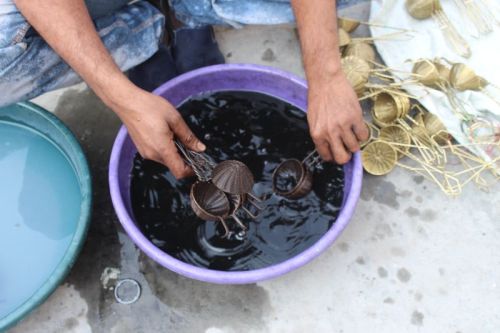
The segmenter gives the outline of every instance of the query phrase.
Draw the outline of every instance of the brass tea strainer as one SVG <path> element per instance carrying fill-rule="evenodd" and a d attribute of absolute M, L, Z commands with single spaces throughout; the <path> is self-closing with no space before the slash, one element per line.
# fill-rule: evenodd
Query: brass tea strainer
<path fill-rule="evenodd" d="M 262 200 L 252 193 L 252 189 L 254 184 L 254 177 L 248 166 L 240 161 L 234 160 L 227 160 L 217 164 L 213 170 L 211 181 L 219 189 L 233 197 L 240 197 L 241 202 L 240 207 L 254 219 L 263 208 L 259 204 Z M 251 209 L 257 210 L 257 214 L 253 214 L 250 210 Z M 248 203 L 248 208 L 244 206 Z"/>
<path fill-rule="evenodd" d="M 190 194 L 191 202 L 191 206 L 196 215 L 205 220 L 220 220 L 226 232 L 223 237 L 227 237 L 230 233 L 225 220 L 230 217 L 239 225 L 242 230 L 246 230 L 246 227 L 237 216 L 237 212 L 241 209 L 245 211 L 249 216 L 255 219 L 259 213 L 263 208 L 258 204 L 261 200 L 251 193 L 254 183 L 254 178 L 252 173 L 244 163 L 234 160 L 228 160 L 217 164 L 205 153 L 200 153 L 192 151 L 184 147 L 180 142 L 176 141 L 177 148 L 183 156 L 185 161 L 194 171 L 199 181 L 192 185 Z M 258 212 L 254 214 L 252 210 Z"/>
<path fill-rule="evenodd" d="M 410 101 L 408 97 L 401 95 L 396 94 L 389 92 L 383 92 L 376 96 L 372 110 L 373 122 L 380 127 L 385 127 L 395 122 L 396 120 L 405 118 L 407 116 L 410 109 Z"/>
<path fill-rule="evenodd" d="M 247 166 L 242 162 L 235 160 L 226 160 L 216 165 L 212 173 L 212 182 L 220 189 L 228 193 L 240 195 L 251 192 L 254 184 L 254 179 L 253 175 Z"/>
<path fill-rule="evenodd" d="M 302 161 L 295 159 L 288 159 L 280 163 L 273 173 L 272 177 L 273 183 L 273 191 L 279 195 L 289 199 L 297 199 L 306 195 L 311 191 L 313 183 L 313 171 L 317 164 L 321 161 L 321 157 L 316 150 L 314 150 L 306 156 Z"/>
<path fill-rule="evenodd" d="M 228 218 L 232 218 L 244 232 L 248 229 L 237 216 L 236 213 L 241 204 L 241 196 L 231 197 L 219 189 L 212 182 L 200 182 L 198 181 L 192 185 L 190 193 L 191 207 L 197 216 L 204 220 L 213 221 L 220 221 L 225 231 L 223 238 L 228 237 L 230 233 L 230 230 L 225 221 Z"/>

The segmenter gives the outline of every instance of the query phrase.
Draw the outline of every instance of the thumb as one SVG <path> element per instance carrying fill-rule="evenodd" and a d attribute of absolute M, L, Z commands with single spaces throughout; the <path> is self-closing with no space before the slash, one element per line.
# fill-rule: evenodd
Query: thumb
<path fill-rule="evenodd" d="M 179 117 L 180 118 L 171 128 L 175 135 L 181 142 L 185 147 L 191 150 L 199 152 L 205 151 L 206 147 L 195 135 L 189 128 L 183 119 Z"/>

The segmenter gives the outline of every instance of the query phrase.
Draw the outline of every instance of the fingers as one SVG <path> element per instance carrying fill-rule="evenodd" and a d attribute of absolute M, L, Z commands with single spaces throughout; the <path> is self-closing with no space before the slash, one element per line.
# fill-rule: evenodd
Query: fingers
<path fill-rule="evenodd" d="M 187 177 L 192 175 L 193 171 L 184 161 L 181 157 L 173 141 L 168 140 L 165 144 L 161 149 L 161 155 L 160 159 L 163 164 L 167 166 L 172 174 L 178 179 Z"/>
<path fill-rule="evenodd" d="M 350 129 L 345 130 L 344 128 L 342 135 L 342 140 L 345 147 L 352 153 L 359 151 L 360 147 L 358 140 L 352 129 L 348 128 Z"/>
<path fill-rule="evenodd" d="M 194 171 L 186 164 L 180 155 L 177 150 L 173 151 L 168 148 L 163 148 L 162 153 L 140 152 L 141 156 L 145 159 L 151 160 L 164 165 L 168 167 L 171 173 L 178 179 L 189 177 L 194 175 Z"/>
<path fill-rule="evenodd" d="M 326 141 L 315 141 L 315 145 L 318 152 L 323 160 L 328 161 L 333 161 L 333 156 L 330 150 L 330 147 L 328 142 Z"/>
<path fill-rule="evenodd" d="M 177 113 L 173 120 L 169 124 L 171 129 L 174 133 L 177 138 L 182 142 L 185 147 L 191 150 L 199 152 L 205 151 L 206 147 L 194 134 L 189 128 L 183 119 L 181 115 Z"/>
<path fill-rule="evenodd" d="M 347 150 L 339 134 L 341 133 L 333 133 L 330 137 L 330 141 L 329 142 L 331 151 L 334 157 L 335 162 L 339 164 L 344 164 L 348 162 L 351 158 L 351 152 Z"/>
<path fill-rule="evenodd" d="M 370 132 L 367 126 L 364 122 L 362 122 L 353 125 L 353 130 L 358 140 L 358 142 L 364 142 L 369 139 L 370 133 Z"/>
<path fill-rule="evenodd" d="M 339 164 L 345 164 L 351 159 L 351 151 L 355 152 L 355 151 L 359 150 L 359 145 L 353 133 L 344 132 L 340 129 L 334 131 L 323 130 L 325 131 L 312 132 L 311 134 L 317 150 L 324 161 L 334 161 Z"/>

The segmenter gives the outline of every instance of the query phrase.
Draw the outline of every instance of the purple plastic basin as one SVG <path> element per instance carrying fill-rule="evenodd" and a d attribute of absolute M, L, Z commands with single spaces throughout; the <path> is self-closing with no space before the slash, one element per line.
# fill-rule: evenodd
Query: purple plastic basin
<path fill-rule="evenodd" d="M 151 258 L 163 266 L 184 276 L 203 281 L 221 284 L 243 284 L 252 283 L 276 277 L 289 272 L 307 263 L 324 251 L 332 244 L 349 222 L 360 194 L 362 179 L 362 171 L 361 160 L 359 153 L 355 154 L 350 162 L 344 166 L 345 176 L 345 188 L 343 205 L 335 223 L 327 233 L 308 249 L 285 261 L 268 267 L 255 270 L 230 272 L 213 270 L 197 267 L 174 258 L 157 247 L 144 236 L 134 220 L 130 202 L 130 174 L 134 157 L 137 151 L 125 127 L 122 127 L 115 141 L 112 152 L 109 169 L 109 180 L 111 196 L 116 213 L 122 225 L 135 244 Z M 305 81 L 289 73 L 273 68 L 254 65 L 228 64 L 207 67 L 184 74 L 162 85 L 154 93 L 164 97 L 174 105 L 179 105 L 191 96 L 206 92 L 219 91 L 233 91 L 238 90 L 258 92 L 274 96 L 305 110 L 307 103 L 307 86 Z"/>

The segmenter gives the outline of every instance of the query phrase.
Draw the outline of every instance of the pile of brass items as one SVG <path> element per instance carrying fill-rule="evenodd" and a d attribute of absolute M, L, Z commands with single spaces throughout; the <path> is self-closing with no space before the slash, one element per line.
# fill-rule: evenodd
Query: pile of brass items
<path fill-rule="evenodd" d="M 374 23 L 364 22 L 350 18 L 340 17 L 338 19 L 338 34 L 339 46 L 344 56 L 355 56 L 367 62 L 370 67 L 375 60 L 375 50 L 371 44 L 372 44 L 374 40 L 392 40 L 413 38 L 412 31 L 395 27 L 392 27 Z M 374 26 L 394 31 L 376 38 L 366 37 L 353 37 L 351 34 L 361 25 L 365 25 Z"/>
<path fill-rule="evenodd" d="M 364 93 L 371 71 L 370 65 L 364 60 L 356 56 L 346 56 L 341 59 L 341 64 L 343 71 L 357 94 L 360 96 Z"/>
<path fill-rule="evenodd" d="M 340 50 L 342 54 L 341 65 L 346 77 L 353 87 L 359 98 L 368 98 L 382 90 L 384 91 L 394 90 L 402 86 L 403 82 L 395 82 L 390 69 L 376 62 L 376 52 L 374 46 L 372 45 L 375 40 L 407 40 L 413 38 L 413 31 L 400 28 L 387 26 L 375 23 L 361 21 L 349 18 L 338 17 L 338 33 Z M 375 38 L 369 37 L 355 37 L 351 34 L 361 25 L 375 26 L 393 31 Z M 389 84 L 384 84 L 382 89 L 382 85 L 370 82 L 371 77 Z"/>
<path fill-rule="evenodd" d="M 411 72 L 390 68 L 376 62 L 376 53 L 371 44 L 373 38 L 356 38 L 348 35 L 361 24 L 370 24 L 351 19 L 340 18 L 338 26 L 341 40 L 342 66 L 344 73 L 356 92 L 360 101 L 372 100 L 371 122 L 367 122 L 371 137 L 361 144 L 363 164 L 366 171 L 375 175 L 385 175 L 398 166 L 419 174 L 434 182 L 448 195 L 458 195 L 466 183 L 473 182 L 484 188 L 498 180 L 500 167 L 500 121 L 497 116 L 475 108 L 459 99 L 459 92 L 466 90 L 478 91 L 487 95 L 496 102 L 500 103 L 489 90 L 498 88 L 479 76 L 471 69 L 463 64 L 452 63 L 444 59 L 421 59 L 415 62 Z M 435 89 L 444 93 L 450 103 L 455 114 L 462 122 L 463 132 L 467 132 L 470 144 L 466 146 L 457 144 L 438 117 L 422 108 L 416 101 L 420 97 L 411 95 L 403 89 L 410 85 L 422 88 L 423 96 L 429 93 L 428 89 Z M 469 47 L 453 27 L 444 13 L 439 0 L 407 0 L 406 7 L 415 18 L 422 19 L 433 17 L 438 21 L 448 39 L 457 52 L 466 57 L 471 56 Z M 301 161 L 287 162 L 283 167 L 285 171 L 297 173 L 301 170 Z M 489 158 L 480 158 L 470 151 L 486 151 Z M 396 34 L 410 35 L 410 30 L 387 27 L 398 30 Z M 395 35 L 381 36 L 390 40 Z M 401 80 L 400 74 L 407 78 Z"/>
<path fill-rule="evenodd" d="M 496 103 L 500 105 L 500 101 L 498 97 L 500 89 L 479 75 L 470 67 L 462 63 L 453 63 L 443 58 L 437 59 L 420 59 L 415 61 L 412 72 L 413 78 L 420 84 L 427 88 L 436 89 L 441 91 L 446 95 L 454 113 L 464 121 L 468 122 L 472 121 L 478 110 L 470 111 L 473 106 L 462 102 L 456 93 L 467 91 L 473 91 L 482 93 Z M 490 92 L 494 89 L 494 93 Z"/>
<path fill-rule="evenodd" d="M 466 183 L 473 182 L 485 189 L 500 177 L 500 120 L 497 116 L 478 110 L 469 113 L 471 105 L 466 105 L 458 98 L 458 92 L 466 90 L 480 91 L 494 98 L 485 87 L 494 87 L 464 64 L 451 63 L 443 59 L 427 60 L 427 59 L 415 61 L 409 81 L 389 81 L 371 85 L 367 83 L 369 93 L 359 99 L 371 98 L 373 104 L 371 112 L 372 122 L 369 127 L 372 134 L 369 142 L 364 142 L 362 155 L 365 171 L 375 175 L 388 174 L 396 165 L 419 174 L 433 181 L 448 195 L 458 195 Z M 438 117 L 428 112 L 414 102 L 412 107 L 413 96 L 408 95 L 402 88 L 405 83 L 419 84 L 424 88 L 436 89 L 445 93 L 455 113 L 462 121 L 464 128 L 469 128 L 468 139 L 472 143 L 468 146 L 456 144 Z M 483 159 L 470 152 L 478 148 L 487 152 L 489 159 Z M 489 178 L 484 174 L 490 174 Z"/>
<path fill-rule="evenodd" d="M 394 122 L 398 119 L 402 119 L 406 117 L 410 109 L 410 99 L 406 96 L 402 95 L 398 95 L 390 92 L 381 92 L 373 97 L 372 119 L 375 124 L 380 127 L 385 127 Z"/>
<path fill-rule="evenodd" d="M 471 55 L 471 51 L 470 47 L 463 37 L 462 37 L 446 15 L 441 5 L 440 0 L 406 0 L 406 8 L 410 15 L 416 19 L 422 20 L 427 19 L 432 17 L 437 22 L 447 41 L 456 53 L 468 59 Z"/>
<path fill-rule="evenodd" d="M 455 52 L 468 59 L 471 55 L 471 49 L 467 43 L 446 15 L 442 6 L 440 0 L 406 0 L 406 8 L 409 14 L 414 18 L 420 20 L 431 18 L 435 19 L 445 38 Z M 500 23 L 495 16 L 494 11 L 495 4 L 489 3 L 489 0 L 479 0 L 475 1 L 467 0 L 453 0 L 460 11 L 464 20 L 469 20 L 473 24 L 475 29 L 469 33 L 476 38 L 480 35 L 486 35 L 492 32 L 494 24 Z M 467 22 L 463 22 L 462 26 L 468 27 Z"/>
<path fill-rule="evenodd" d="M 476 123 L 476 130 L 483 133 L 480 140 L 476 139 L 470 146 L 456 144 L 453 139 L 437 116 L 424 110 L 418 104 L 414 104 L 408 115 L 398 116 L 402 112 L 392 111 L 390 122 L 375 122 L 370 125 L 372 133 L 376 133 L 362 149 L 362 158 L 364 169 L 369 173 L 375 175 L 383 175 L 389 173 L 397 166 L 414 172 L 436 183 L 443 192 L 449 195 L 459 195 L 466 184 L 472 182 L 484 189 L 500 179 L 500 122 L 495 127 L 490 120 Z M 472 154 L 469 148 L 480 146 L 491 152 L 489 161 Z M 397 109 L 396 103 L 392 103 L 392 107 L 386 107 Z M 374 100 L 373 109 L 378 104 Z M 377 114 L 372 111 L 372 115 Z"/>
<path fill-rule="evenodd" d="M 433 181 L 447 194 L 454 195 L 461 193 L 463 186 L 472 181 L 484 188 L 497 179 L 500 166 L 500 122 L 494 115 L 478 116 L 470 112 L 470 106 L 463 103 L 458 96 L 459 92 L 465 90 L 480 91 L 494 98 L 485 88 L 493 86 L 484 79 L 480 77 L 464 64 L 451 63 L 443 59 L 430 60 L 426 59 L 416 61 L 407 80 L 400 80 L 394 75 L 397 71 L 373 62 L 370 69 L 365 60 L 353 55 L 343 57 L 343 64 L 347 76 L 361 100 L 372 99 L 370 131 L 370 140 L 362 143 L 363 153 L 363 164 L 367 172 L 376 175 L 387 174 L 397 165 L 422 175 Z M 405 84 L 419 85 L 425 89 L 436 89 L 445 93 L 455 113 L 462 121 L 466 128 L 474 128 L 474 133 L 469 134 L 470 148 L 456 144 L 438 117 L 428 112 L 417 104 L 412 105 L 411 101 L 417 99 L 402 90 Z M 487 149 L 491 158 L 487 160 L 479 158 L 469 151 L 475 148 Z M 494 178 L 488 182 L 482 174 L 490 171 Z M 477 133 L 482 133 L 480 139 Z"/>
<path fill-rule="evenodd" d="M 254 178 L 252 173 L 244 163 L 234 160 L 229 160 L 216 164 L 207 154 L 195 152 L 185 148 L 181 143 L 176 142 L 177 147 L 186 162 L 194 171 L 199 180 L 192 185 L 190 193 L 191 206 L 195 214 L 202 219 L 208 221 L 220 221 L 225 231 L 223 237 L 228 237 L 231 233 L 226 221 L 229 218 L 233 219 L 242 231 L 246 231 L 247 228 L 237 215 L 240 209 L 253 218 L 257 218 L 258 213 L 263 209 L 259 205 L 260 199 L 253 195 L 252 190 L 254 183 Z"/>
<path fill-rule="evenodd" d="M 280 163 L 274 171 L 272 176 L 273 184 L 273 191 L 278 195 L 290 199 L 298 199 L 303 197 L 309 193 L 312 189 L 314 168 L 322 161 L 316 149 L 310 153 L 301 161 L 294 159 L 288 159 Z"/>

